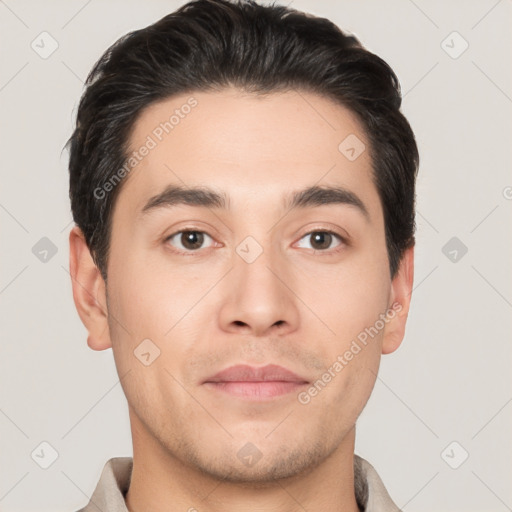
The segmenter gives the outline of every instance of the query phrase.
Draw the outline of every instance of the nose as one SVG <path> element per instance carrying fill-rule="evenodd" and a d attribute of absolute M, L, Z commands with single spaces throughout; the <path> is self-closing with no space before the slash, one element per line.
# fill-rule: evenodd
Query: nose
<path fill-rule="evenodd" d="M 223 301 L 220 313 L 221 328 L 226 331 L 237 332 L 241 334 L 250 334 L 254 336 L 264 336 L 287 333 L 297 329 L 299 321 L 298 299 L 293 292 L 295 279 L 290 266 L 277 251 L 272 252 L 270 248 L 265 248 L 254 260 L 250 257 L 246 257 L 245 249 L 254 251 L 255 247 L 241 245 L 238 252 L 233 256 L 233 268 L 229 274 L 229 278 L 223 288 Z"/>

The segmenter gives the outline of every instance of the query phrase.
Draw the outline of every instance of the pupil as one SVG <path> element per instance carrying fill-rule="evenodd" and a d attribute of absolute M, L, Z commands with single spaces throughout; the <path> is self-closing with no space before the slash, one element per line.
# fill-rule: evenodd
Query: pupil
<path fill-rule="evenodd" d="M 318 241 L 321 247 L 317 247 L 320 248 L 328 248 L 330 244 L 330 240 L 331 234 L 329 233 L 318 232 L 313 235 L 313 247 Z M 326 238 L 327 236 L 327 243 L 325 243 Z M 322 241 L 324 242 L 322 245 Z"/>
<path fill-rule="evenodd" d="M 203 237 L 202 233 L 197 232 L 193 231 L 189 231 L 182 234 L 182 242 L 184 246 L 194 249 L 202 245 Z M 331 239 L 331 233 L 318 232 L 313 235 L 313 245 L 318 244 L 320 249 L 329 247 Z"/>
<path fill-rule="evenodd" d="M 190 231 L 182 234 L 182 242 L 185 247 L 193 249 L 201 246 L 202 244 L 202 234 L 194 231 Z"/>

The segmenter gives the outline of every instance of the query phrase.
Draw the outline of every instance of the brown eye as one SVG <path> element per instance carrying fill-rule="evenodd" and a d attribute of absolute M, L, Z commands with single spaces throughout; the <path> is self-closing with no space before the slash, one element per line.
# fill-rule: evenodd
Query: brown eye
<path fill-rule="evenodd" d="M 310 237 L 311 242 L 310 243 L 311 249 L 325 252 L 334 247 L 331 247 L 332 243 L 338 239 L 338 244 L 333 248 L 335 248 L 342 244 L 344 240 L 341 236 L 336 233 L 327 230 L 323 231 L 318 230 L 306 234 L 301 240 Z"/>
<path fill-rule="evenodd" d="M 201 231 L 189 230 L 182 230 L 170 236 L 166 239 L 166 242 L 170 242 L 172 246 L 179 250 L 177 252 L 187 252 L 196 251 L 202 247 L 205 241 L 205 237 L 209 238 L 211 241 L 211 237 L 205 233 Z"/>

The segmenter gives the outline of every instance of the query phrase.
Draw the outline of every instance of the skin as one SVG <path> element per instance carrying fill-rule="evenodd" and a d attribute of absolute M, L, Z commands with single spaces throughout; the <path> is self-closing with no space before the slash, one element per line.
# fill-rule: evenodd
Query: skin
<path fill-rule="evenodd" d="M 366 150 L 352 163 L 337 148 L 349 134 L 354 134 L 369 147 L 364 132 L 354 115 L 341 105 L 313 93 L 290 91 L 260 97 L 231 89 L 214 92 L 195 92 L 198 105 L 132 170 L 122 187 L 113 214 L 111 250 L 108 263 L 108 286 L 104 283 L 78 227 L 70 232 L 70 267 L 75 305 L 88 333 L 88 345 L 96 351 L 111 348 L 128 403 L 133 441 L 133 474 L 126 500 L 129 510 L 222 512 L 258 510 L 288 512 L 304 510 L 358 511 L 354 491 L 353 459 L 356 421 L 372 392 L 382 355 L 396 350 L 403 339 L 413 284 L 413 248 L 405 252 L 397 275 L 391 280 L 385 241 L 383 211 L 372 177 L 370 154 Z M 247 401 L 209 389 L 201 381 L 232 364 L 279 364 L 314 382 L 345 352 L 358 334 L 371 325 L 396 302 L 402 309 L 308 404 L 300 404 L 294 392 L 268 401 Z M 208 185 L 230 196 L 230 210 L 178 205 L 139 215 L 144 204 L 170 184 Z M 355 193 L 368 209 L 368 219 L 351 204 L 328 205 L 287 212 L 281 202 L 291 191 L 314 185 L 339 185 Z M 190 98 L 192 93 L 173 97 L 145 109 L 135 124 L 129 140 L 133 149 L 140 147 L 155 127 Z M 148 337 L 160 350 L 160 356 L 147 367 L 133 355 L 138 345 Z M 263 251 L 253 263 L 246 262 L 235 250 L 248 235 L 255 239 Z M 165 239 L 185 228 L 207 233 L 199 249 L 190 249 L 179 235 Z M 262 455 L 259 461 L 249 467 L 236 454 L 250 441 Z M 348 244 L 334 237 L 319 246 L 311 232 L 333 229 L 349 240 Z M 173 251 L 189 251 L 187 256 Z"/>

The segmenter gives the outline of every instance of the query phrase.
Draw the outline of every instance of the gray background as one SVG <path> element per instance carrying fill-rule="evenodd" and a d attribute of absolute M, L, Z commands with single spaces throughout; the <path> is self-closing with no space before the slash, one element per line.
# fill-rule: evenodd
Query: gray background
<path fill-rule="evenodd" d="M 294 0 L 290 6 L 329 18 L 361 39 L 362 43 L 388 61 L 400 78 L 404 93 L 404 111 L 416 133 L 422 159 L 419 178 L 415 286 L 406 338 L 398 351 L 384 357 L 375 390 L 358 423 L 356 451 L 377 468 L 395 502 L 406 511 L 512 511 L 511 466 L 512 457 L 511 314 L 512 303 L 511 228 L 512 191 L 511 160 L 511 1 L 328 1 Z M 123 33 L 148 25 L 185 2 L 170 1 L 116 1 L 82 0 L 45 2 L 0 0 L 0 42 L 1 174 L 0 208 L 2 263 L 0 267 L 1 334 L 0 381 L 0 511 L 73 511 L 87 503 L 107 458 L 132 454 L 126 402 L 117 376 L 111 350 L 96 353 L 87 347 L 85 330 L 73 305 L 69 272 L 68 234 L 72 224 L 68 195 L 67 152 L 60 152 L 69 135 L 86 75 L 100 54 Z M 59 44 L 56 52 L 44 59 L 39 54 L 52 48 L 45 30 Z M 51 449 L 40 442 L 48 442 L 59 456 L 46 470 L 40 467 L 51 462 Z M 57 252 L 40 252 L 49 246 L 48 237 Z"/>

